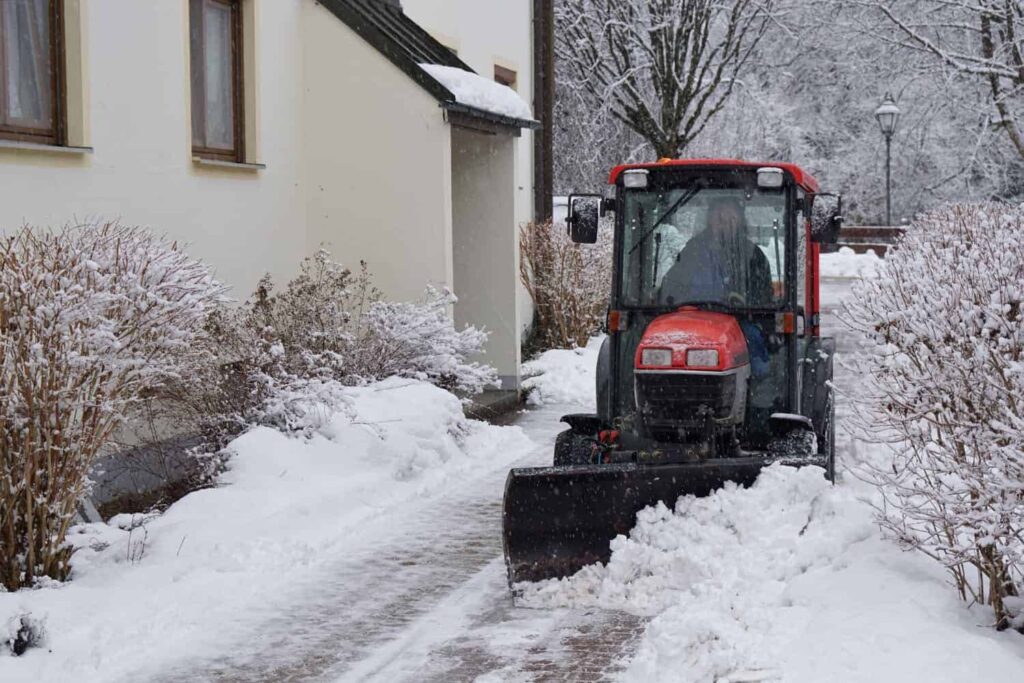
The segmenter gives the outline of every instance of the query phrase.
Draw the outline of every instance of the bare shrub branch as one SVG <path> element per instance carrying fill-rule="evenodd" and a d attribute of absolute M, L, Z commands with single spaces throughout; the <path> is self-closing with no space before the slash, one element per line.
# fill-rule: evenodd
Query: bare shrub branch
<path fill-rule="evenodd" d="M 535 328 L 533 333 L 537 344 L 543 349 L 584 346 L 590 337 L 600 329 L 606 312 L 611 289 L 612 237 L 608 228 L 604 228 L 596 245 L 580 245 L 573 243 L 565 233 L 565 226 L 545 222 L 525 224 L 520 230 L 520 279 L 533 300 L 535 308 Z"/>

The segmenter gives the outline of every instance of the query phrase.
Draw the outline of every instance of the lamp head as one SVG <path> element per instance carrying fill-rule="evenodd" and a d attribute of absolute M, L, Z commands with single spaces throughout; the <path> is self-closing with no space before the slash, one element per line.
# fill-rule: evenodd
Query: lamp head
<path fill-rule="evenodd" d="M 888 138 L 892 136 L 896 129 L 901 111 L 896 104 L 890 93 L 886 93 L 885 98 L 882 103 L 875 111 L 875 115 L 884 136 Z"/>

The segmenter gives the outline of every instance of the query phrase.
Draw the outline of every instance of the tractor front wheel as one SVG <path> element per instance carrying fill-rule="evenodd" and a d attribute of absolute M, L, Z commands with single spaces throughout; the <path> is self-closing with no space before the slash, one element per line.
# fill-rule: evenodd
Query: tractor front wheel
<path fill-rule="evenodd" d="M 590 464 L 594 446 L 592 440 L 576 432 L 570 428 L 558 434 L 556 438 L 554 452 L 554 466 L 564 466 Z"/>
<path fill-rule="evenodd" d="M 836 454 L 835 431 L 835 416 L 834 391 L 830 390 L 828 403 L 828 407 L 826 433 L 827 437 L 826 452 L 827 459 L 826 464 L 826 477 L 829 482 L 835 483 L 836 471 Z"/>

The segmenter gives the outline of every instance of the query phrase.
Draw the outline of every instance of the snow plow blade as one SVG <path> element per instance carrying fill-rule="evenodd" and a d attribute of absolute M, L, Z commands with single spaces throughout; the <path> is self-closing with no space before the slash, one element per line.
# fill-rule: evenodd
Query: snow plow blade
<path fill-rule="evenodd" d="M 679 497 L 684 495 L 707 496 L 730 480 L 746 487 L 755 481 L 762 468 L 773 460 L 761 457 L 741 457 L 686 463 L 647 465 L 632 463 L 512 469 L 506 481 L 503 512 L 503 542 L 510 587 L 519 582 L 569 576 L 589 564 L 608 561 L 611 553 L 609 542 L 619 534 L 628 534 L 635 524 L 637 512 L 660 501 L 672 508 Z"/>

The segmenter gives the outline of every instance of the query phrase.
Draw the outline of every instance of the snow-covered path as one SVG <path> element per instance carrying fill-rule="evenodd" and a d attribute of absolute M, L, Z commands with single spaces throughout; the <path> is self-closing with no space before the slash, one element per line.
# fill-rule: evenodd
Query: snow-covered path
<path fill-rule="evenodd" d="M 156 680 L 171 682 L 208 680 L 244 682 L 301 680 L 346 681 L 437 681 L 470 680 L 488 673 L 500 680 L 596 680 L 614 671 L 642 630 L 643 620 L 627 614 L 594 609 L 530 610 L 511 605 L 501 555 L 501 498 L 507 467 L 490 470 L 447 493 L 443 499 L 404 509 L 363 529 L 365 543 L 289 592 L 298 598 L 282 612 L 266 614 L 265 621 L 240 626 L 236 641 L 223 655 L 197 661 L 186 657 Z M 560 430 L 559 415 L 579 408 L 551 406 L 523 413 L 516 422 L 538 446 L 516 465 L 540 465 L 549 461 L 554 435 Z"/>

